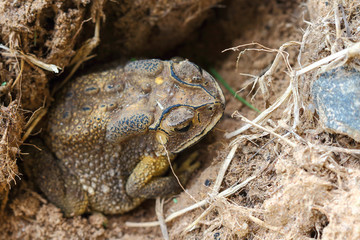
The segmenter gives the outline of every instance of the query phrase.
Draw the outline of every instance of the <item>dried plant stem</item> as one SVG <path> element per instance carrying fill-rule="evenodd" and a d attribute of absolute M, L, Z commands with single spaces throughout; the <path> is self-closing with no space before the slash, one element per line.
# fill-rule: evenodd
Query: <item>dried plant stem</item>
<path fill-rule="evenodd" d="M 185 188 L 181 182 L 179 178 L 175 172 L 174 168 L 173 168 L 170 156 L 168 151 L 167 150 L 165 145 L 162 145 L 167 156 L 168 164 L 169 162 L 169 167 L 171 171 L 178 183 L 182 190 L 195 202 L 197 202 L 197 201 Z M 198 157 L 198 152 L 195 152 L 190 155 L 190 157 L 186 160 L 191 162 Z"/>
<path fill-rule="evenodd" d="M 289 145 L 294 148 L 298 145 L 297 144 L 292 142 L 286 138 L 278 134 L 271 130 L 261 126 L 249 120 L 243 116 L 241 116 L 241 120 L 255 127 L 260 129 L 273 135 L 285 142 Z"/>
<path fill-rule="evenodd" d="M 338 147 L 331 146 L 319 145 L 311 145 L 311 147 L 317 150 L 321 151 L 335 152 L 351 154 L 360 154 L 360 149 L 353 149 Z"/>
<path fill-rule="evenodd" d="M 302 69 L 295 72 L 295 76 L 299 76 L 317 68 L 332 61 L 336 61 L 335 62 L 342 60 L 346 57 L 350 58 L 356 56 L 360 54 L 360 42 L 356 43 L 352 46 L 343 50 L 340 51 L 334 54 L 332 54 L 308 66 Z"/>
<path fill-rule="evenodd" d="M 202 211 L 202 214 L 197 218 L 183 230 L 183 233 L 185 233 L 193 230 L 198 223 L 213 210 L 215 206 L 214 205 L 210 205 L 203 213 Z"/>
<path fill-rule="evenodd" d="M 232 148 L 227 156 L 223 162 L 223 163 L 220 169 L 211 194 L 215 197 L 217 195 L 220 189 L 221 184 L 223 181 L 226 172 L 232 160 L 239 145 L 235 144 Z M 185 228 L 183 232 L 191 231 L 198 223 L 198 222 L 208 214 L 209 214 L 214 207 L 213 205 L 210 205 L 200 216 L 187 227 Z"/>
<path fill-rule="evenodd" d="M 277 99 L 275 103 L 265 110 L 253 120 L 252 119 L 252 123 L 254 123 L 258 124 L 262 122 L 269 117 L 270 114 L 278 108 L 291 96 L 292 90 L 292 84 L 290 84 L 284 93 L 281 97 Z M 246 125 L 237 130 L 234 131 L 230 133 L 225 134 L 226 139 L 227 138 L 231 138 L 240 134 L 249 129 L 252 125 L 250 124 L 246 124 Z"/>
<path fill-rule="evenodd" d="M 3 55 L 7 55 L 13 57 L 19 57 L 45 70 L 50 71 L 55 73 L 59 73 L 59 71 L 61 68 L 53 64 L 49 64 L 45 63 L 30 55 L 28 55 L 20 51 L 14 50 L 11 49 L 2 44 L 0 44 L 0 49 L 6 50 L 7 52 L 8 53 L 3 53 Z"/>
<path fill-rule="evenodd" d="M 336 37 L 339 38 L 341 37 L 341 29 L 340 24 L 339 11 L 339 7 L 337 1 L 334 1 L 333 5 L 334 11 L 335 24 L 336 32 Z"/>
<path fill-rule="evenodd" d="M 164 199 L 162 199 L 159 197 L 156 198 L 155 210 L 160 226 L 161 231 L 164 239 L 167 240 L 171 239 L 169 237 L 169 236 L 166 224 L 164 218 L 163 211 Z"/>
<path fill-rule="evenodd" d="M 218 193 L 222 182 L 224 178 L 226 172 L 233 158 L 238 147 L 238 144 L 235 144 L 232 148 L 227 156 L 224 161 L 218 173 L 218 176 L 215 182 L 213 189 L 213 194 L 217 194 Z"/>
<path fill-rule="evenodd" d="M 168 222 L 188 212 L 198 208 L 206 205 L 207 203 L 207 199 L 199 202 L 188 207 L 173 213 L 168 216 L 165 220 L 165 222 Z M 127 227 L 152 227 L 159 226 L 159 222 L 158 221 L 154 221 L 152 222 L 141 222 L 143 223 L 135 222 L 127 222 L 125 223 Z"/>
<path fill-rule="evenodd" d="M 20 72 L 13 83 L 11 87 L 12 90 L 20 80 L 21 79 L 24 67 L 24 61 L 25 60 L 21 59 L 20 64 Z"/>
<path fill-rule="evenodd" d="M 32 131 L 37 125 L 40 121 L 46 114 L 48 109 L 43 107 L 39 108 L 41 109 L 35 110 L 38 111 L 37 117 L 32 120 L 31 118 L 28 123 L 30 123 L 29 127 L 27 128 L 25 133 L 22 138 L 22 142 L 23 142 L 29 137 L 32 132 Z"/>
<path fill-rule="evenodd" d="M 192 205 L 179 211 L 173 213 L 168 216 L 165 220 L 165 222 L 168 222 L 188 212 L 198 208 L 204 206 L 210 202 L 211 202 L 211 198 L 209 196 L 208 198 L 198 202 L 198 203 Z M 216 197 L 217 198 L 227 197 L 233 194 L 239 190 L 240 189 L 244 187 L 250 182 L 256 178 L 258 174 L 254 174 L 254 175 L 246 179 L 246 180 L 239 184 L 233 186 L 219 193 Z M 131 227 L 150 227 L 159 226 L 159 222 L 157 221 L 153 221 L 155 222 L 134 223 L 136 222 L 126 222 L 126 226 Z"/>
<path fill-rule="evenodd" d="M 280 227 L 276 227 L 268 224 L 258 218 L 255 217 L 250 214 L 248 214 L 248 218 L 255 223 L 260 226 L 268 229 L 279 233 L 283 235 L 285 235 L 285 233 L 284 233 L 279 229 L 281 229 Z"/>
<path fill-rule="evenodd" d="M 94 57 L 94 55 L 90 55 L 93 49 L 97 47 L 99 45 L 100 41 L 100 14 L 97 15 L 95 27 L 94 36 L 86 41 L 80 48 L 72 60 L 70 64 L 70 65 L 74 65 L 71 71 L 67 77 L 57 86 L 56 86 L 52 92 L 52 95 L 62 88 L 75 73 L 82 63 Z"/>

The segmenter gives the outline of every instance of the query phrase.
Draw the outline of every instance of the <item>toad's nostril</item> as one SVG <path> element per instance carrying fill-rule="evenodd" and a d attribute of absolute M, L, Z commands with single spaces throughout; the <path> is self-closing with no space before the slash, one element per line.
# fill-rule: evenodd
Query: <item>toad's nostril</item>
<path fill-rule="evenodd" d="M 201 76 L 193 76 L 192 78 L 192 82 L 197 83 L 201 82 L 202 78 Z"/>

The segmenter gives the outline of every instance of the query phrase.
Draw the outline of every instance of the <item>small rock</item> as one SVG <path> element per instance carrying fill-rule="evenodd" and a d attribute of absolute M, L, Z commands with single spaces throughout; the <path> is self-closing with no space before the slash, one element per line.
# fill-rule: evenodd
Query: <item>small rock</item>
<path fill-rule="evenodd" d="M 319 115 L 322 126 L 328 131 L 347 135 L 360 143 L 360 72 L 354 69 L 344 67 L 340 67 L 324 73 L 313 83 L 312 90 L 312 94 L 316 109 Z"/>
<path fill-rule="evenodd" d="M 89 217 L 89 221 L 92 226 L 99 229 L 107 226 L 108 222 L 107 218 L 102 214 L 97 212 L 95 212 Z"/>

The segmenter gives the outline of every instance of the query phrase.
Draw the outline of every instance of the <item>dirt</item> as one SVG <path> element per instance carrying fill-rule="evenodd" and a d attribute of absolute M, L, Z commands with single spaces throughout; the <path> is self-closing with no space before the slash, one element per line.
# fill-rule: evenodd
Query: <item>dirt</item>
<path fill-rule="evenodd" d="M 303 1 L 259 0 L 193 1 L 189 0 L 165 1 L 91 1 L 72 1 L 6 1 L 0 4 L 0 39 L 2 44 L 25 54 L 31 54 L 46 63 L 58 65 L 62 69 L 61 74 L 50 73 L 27 60 L 22 61 L 21 53 L 14 57 L 9 53 L 0 55 L 0 78 L 6 85 L 0 87 L 2 106 L 0 111 L 2 139 L 0 143 L 1 164 L 0 185 L 0 198 L 3 207 L 0 228 L 2 239 L 162 239 L 162 234 L 159 227 L 129 227 L 126 222 L 156 222 L 155 201 L 149 200 L 138 208 L 124 215 L 104 216 L 98 213 L 89 213 L 84 216 L 65 219 L 60 210 L 46 200 L 21 169 L 21 155 L 19 149 L 31 115 L 34 110 L 51 105 L 51 90 L 70 73 L 70 61 L 87 39 L 93 37 L 97 16 L 101 18 L 100 43 L 91 53 L 97 55 L 82 65 L 78 72 L 118 59 L 159 57 L 164 59 L 175 56 L 185 57 L 207 69 L 214 68 L 238 94 L 262 111 L 272 105 L 286 90 L 290 84 L 289 70 L 283 60 L 265 83 L 259 82 L 252 92 L 252 85 L 257 76 L 263 76 L 273 63 L 279 48 L 286 42 L 293 41 L 293 45 L 284 49 L 290 68 L 297 69 L 311 63 L 351 45 L 347 38 L 332 39 L 335 23 L 327 17 L 335 1 L 324 2 L 310 1 L 306 5 Z M 205 199 L 210 203 L 176 218 L 166 225 L 172 239 L 357 239 L 359 235 L 359 189 L 360 174 L 357 154 L 308 148 L 309 144 L 359 149 L 359 144 L 348 137 L 326 133 L 319 126 L 316 113 L 310 109 L 311 98 L 308 93 L 311 81 L 317 75 L 312 72 L 298 80 L 301 103 L 300 120 L 295 130 L 291 128 L 295 117 L 294 97 L 270 115 L 270 121 L 261 124 L 296 143 L 296 147 L 279 139 L 273 134 L 266 134 L 254 126 L 236 138 L 227 139 L 225 135 L 245 125 L 234 112 L 251 119 L 257 118 L 258 113 L 241 103 L 223 87 L 227 102 L 224 117 L 215 129 L 198 144 L 179 156 L 180 160 L 195 150 L 200 151 L 202 166 L 187 185 L 185 192 L 166 200 L 164 211 L 165 216 Z M 221 167 L 234 143 L 238 145 L 219 191 L 223 191 L 254 176 L 251 181 L 227 198 L 211 195 Z M 358 20 L 351 1 L 344 1 L 342 7 L 349 20 Z M 189 232 L 184 230 L 210 207 L 212 207 Z M 327 43 L 334 41 L 338 44 L 327 47 L 323 40 L 328 32 L 331 36 Z M 226 49 L 249 43 L 254 44 L 223 52 Z M 355 42 L 358 37 L 355 33 L 351 41 Z M 300 49 L 303 57 L 299 61 L 298 56 Z M 41 129 L 34 129 L 32 135 L 36 134 Z M 22 80 L 15 82 L 20 73 Z"/>

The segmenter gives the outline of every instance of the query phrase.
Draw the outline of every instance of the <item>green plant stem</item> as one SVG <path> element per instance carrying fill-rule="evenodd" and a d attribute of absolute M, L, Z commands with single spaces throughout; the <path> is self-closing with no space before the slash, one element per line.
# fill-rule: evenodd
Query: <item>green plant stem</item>
<path fill-rule="evenodd" d="M 253 110 L 259 113 L 261 113 L 262 112 L 248 102 L 243 98 L 239 96 L 236 92 L 222 77 L 214 68 L 210 68 L 210 72 L 231 94 L 235 96 L 234 97 L 247 106 Z"/>

